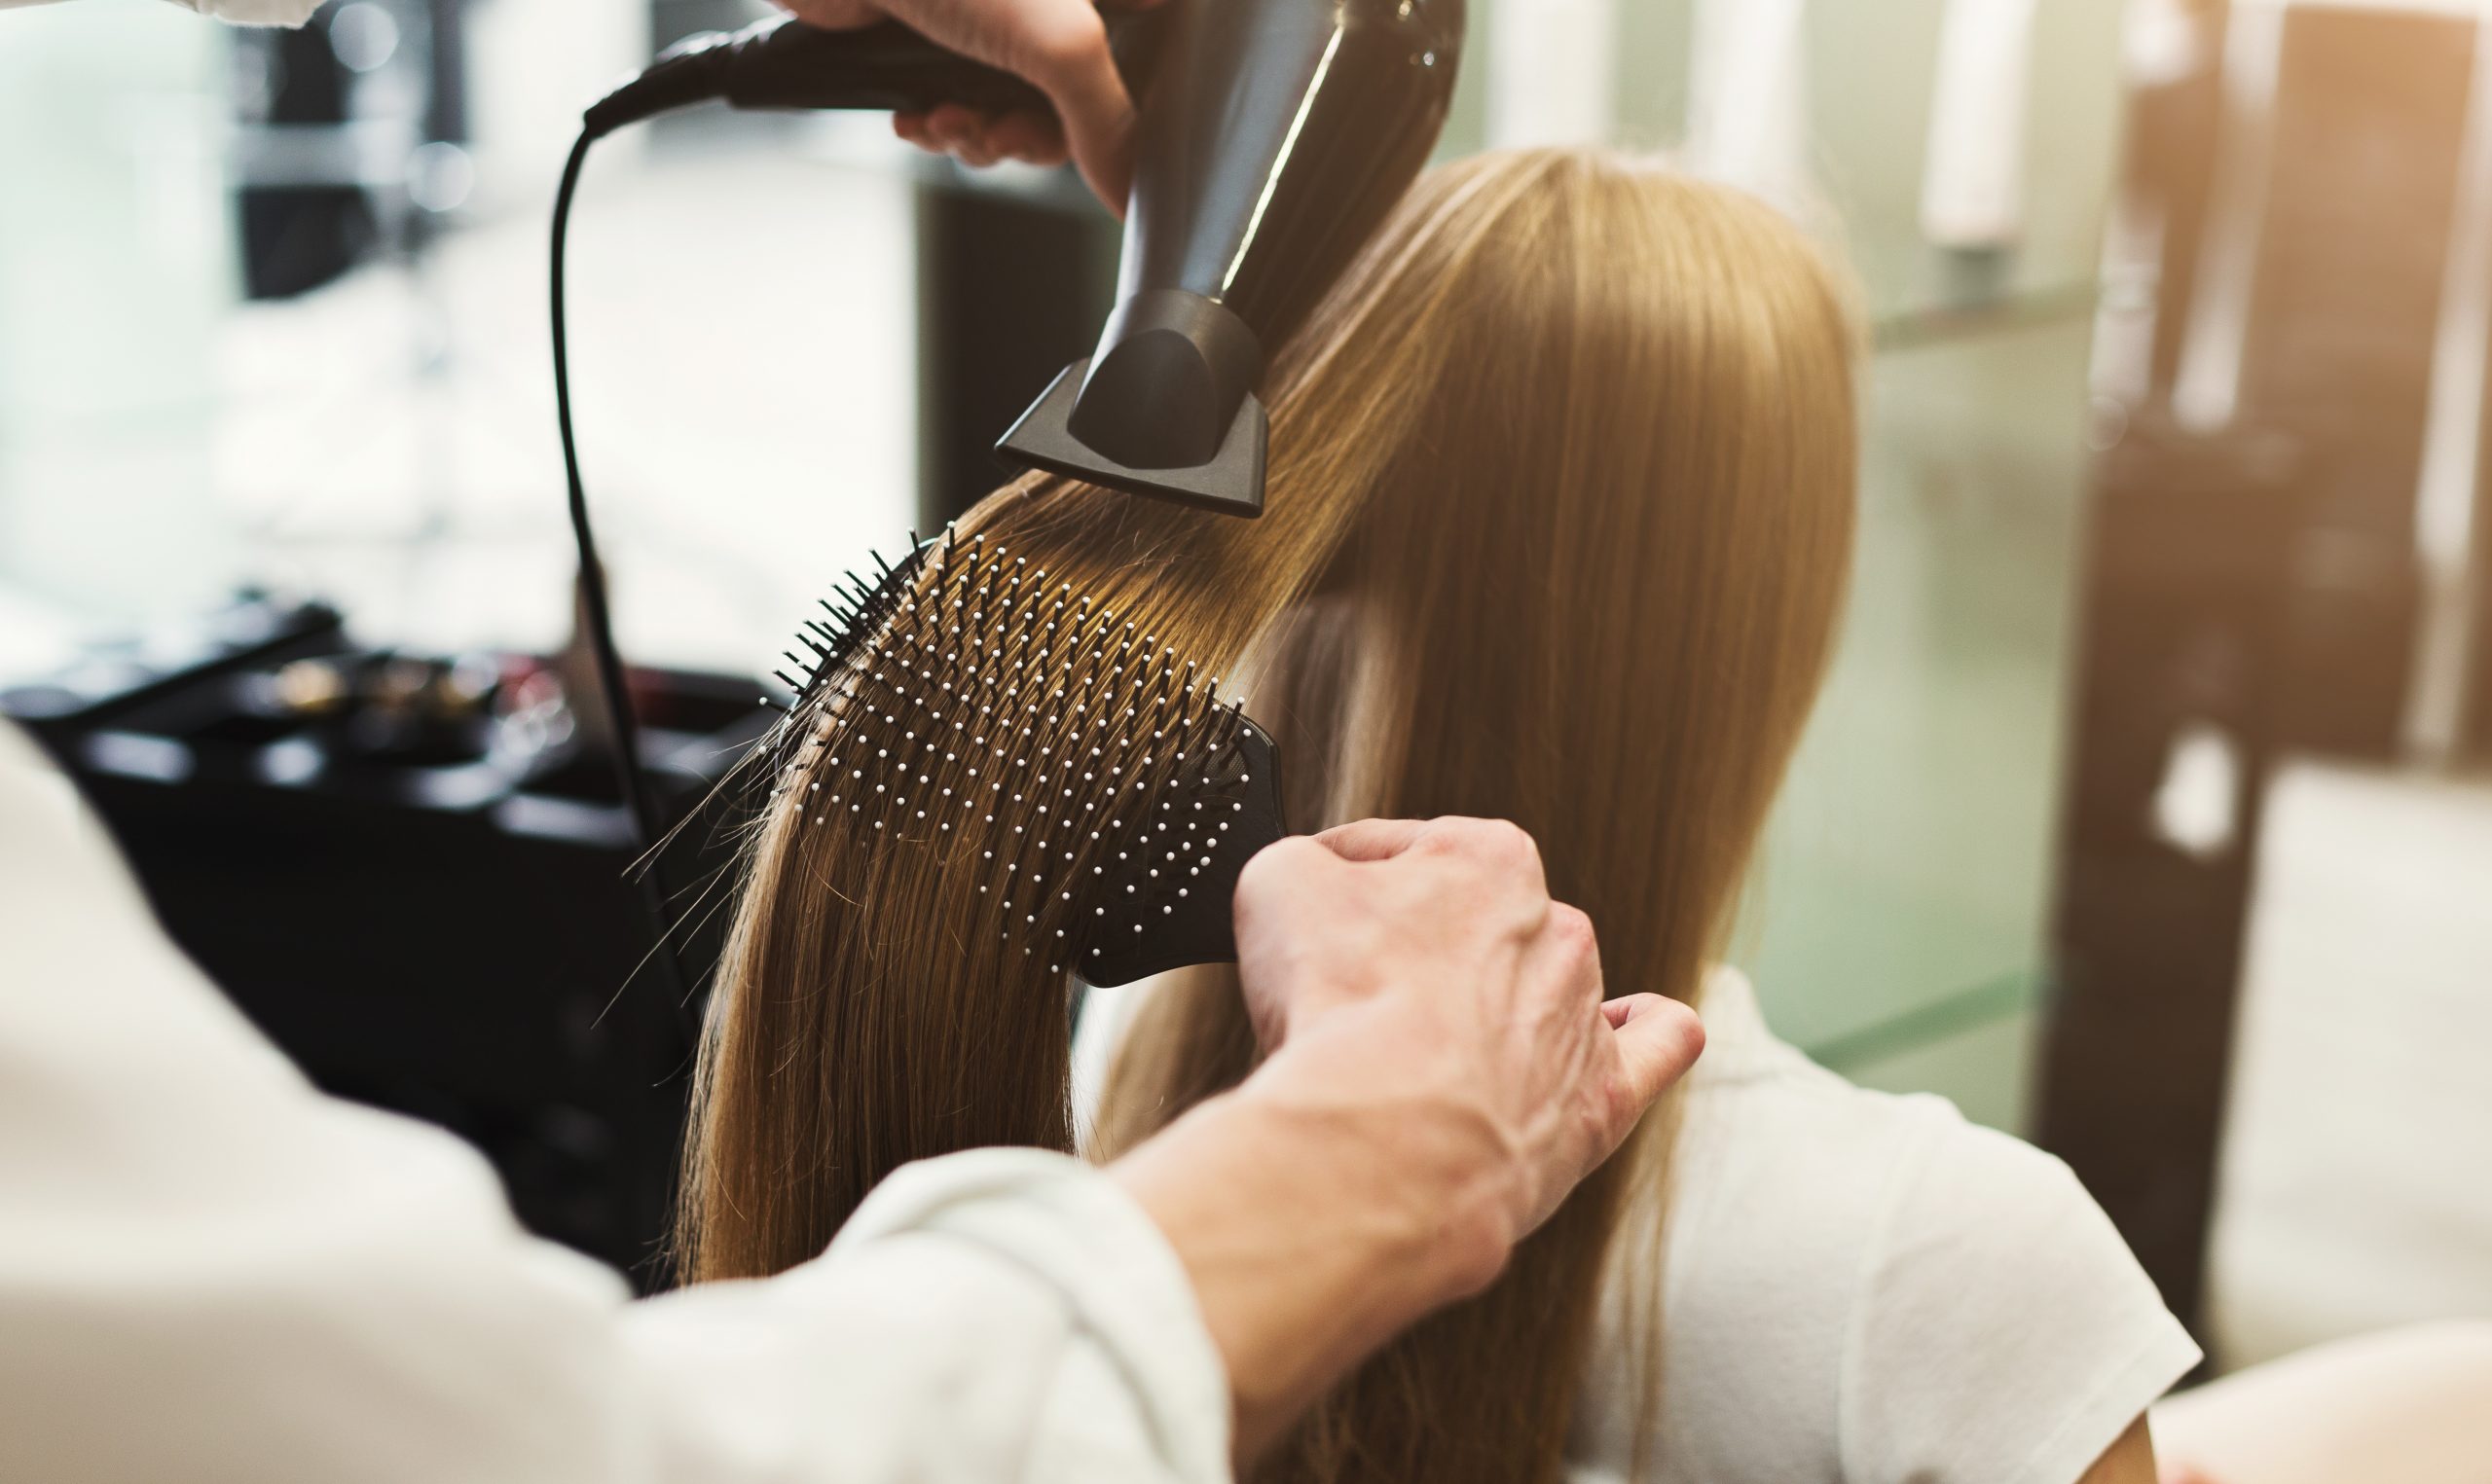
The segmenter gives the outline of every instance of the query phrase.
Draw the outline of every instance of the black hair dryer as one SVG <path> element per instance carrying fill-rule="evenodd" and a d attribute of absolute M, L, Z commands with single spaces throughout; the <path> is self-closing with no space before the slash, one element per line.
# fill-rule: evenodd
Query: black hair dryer
<path fill-rule="evenodd" d="M 1171 0 L 1158 12 L 1140 97 L 1139 158 L 1126 219 L 1118 302 L 1091 355 L 1069 366 L 996 446 L 1006 459 L 1114 488 L 1251 519 L 1263 511 L 1266 416 L 1258 394 L 1268 355 L 1323 295 L 1411 181 L 1434 146 L 1448 111 L 1464 27 L 1464 0 Z"/>
<path fill-rule="evenodd" d="M 1118 300 L 1092 355 L 1070 366 L 996 446 L 1005 459 L 1130 491 L 1248 518 L 1263 511 L 1266 418 L 1258 395 L 1268 355 L 1330 286 L 1417 173 L 1445 124 L 1464 28 L 1464 0 L 1169 0 L 1149 10 L 1109 16 L 1115 50 L 1140 108 L 1139 157 L 1126 218 Z M 854 31 L 824 31 L 779 16 L 737 32 L 690 37 L 587 112 L 582 142 L 652 114 L 710 98 L 746 108 L 924 109 L 951 101 L 991 110 L 1046 106 L 1029 84 L 946 52 L 892 21 Z"/>

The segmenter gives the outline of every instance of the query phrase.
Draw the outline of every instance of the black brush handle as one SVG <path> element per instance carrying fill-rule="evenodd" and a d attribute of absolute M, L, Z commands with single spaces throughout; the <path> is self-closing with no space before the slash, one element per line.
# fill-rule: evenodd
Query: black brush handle
<path fill-rule="evenodd" d="M 1076 955 L 1075 971 L 1092 986 L 1112 987 L 1182 966 L 1236 960 L 1232 900 L 1243 866 L 1255 853 L 1290 833 L 1282 810 L 1277 748 L 1270 738 L 1252 723 L 1244 723 L 1207 764 L 1202 778 L 1171 787 L 1125 866 L 1085 905 L 1107 909 Z M 1194 850 L 1180 851 L 1182 838 L 1199 842 Z"/>

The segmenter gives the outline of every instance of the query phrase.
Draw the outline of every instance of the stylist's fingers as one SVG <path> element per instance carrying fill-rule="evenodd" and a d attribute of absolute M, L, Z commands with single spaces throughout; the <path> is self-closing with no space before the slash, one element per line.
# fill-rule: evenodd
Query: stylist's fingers
<path fill-rule="evenodd" d="M 1239 874 L 1232 897 L 1232 919 L 1239 942 L 1269 939 L 1273 949 L 1287 956 L 1297 952 L 1288 924 L 1335 919 L 1344 906 L 1340 877 L 1347 867 L 1309 836 L 1287 836 L 1250 855 Z"/>
<path fill-rule="evenodd" d="M 1070 152 L 1088 185 L 1112 210 L 1121 216 L 1132 170 L 1135 107 L 1116 67 L 1103 19 L 1090 0 L 782 0 L 805 21 L 827 26 L 856 25 L 885 14 L 916 29 L 939 45 L 1025 79 L 1047 97 Z M 1017 151 L 980 134 L 945 140 L 940 146 L 973 163 Z M 1144 9 L 1159 0 L 1120 0 L 1118 9 Z M 927 126 L 937 140 L 943 137 L 931 115 Z M 901 136 L 923 143 L 902 126 Z"/>
<path fill-rule="evenodd" d="M 1366 820 L 1338 826 L 1314 837 L 1335 854 L 1349 861 L 1377 861 L 1414 854 L 1454 862 L 1511 888 L 1520 887 L 1537 895 L 1545 890 L 1545 878 L 1537 845 L 1529 834 L 1509 820 L 1446 816 L 1427 820 Z"/>
<path fill-rule="evenodd" d="M 977 113 L 962 105 L 944 104 L 925 114 L 924 127 L 935 148 L 952 154 L 972 165 L 984 163 L 983 121 Z"/>
<path fill-rule="evenodd" d="M 999 118 L 987 131 L 987 145 L 1000 157 L 1039 165 L 1061 164 L 1067 158 L 1067 146 L 1061 129 L 1051 116 L 1020 111 Z"/>
<path fill-rule="evenodd" d="M 1091 189 L 1113 213 L 1122 216 L 1130 184 L 1136 111 L 1108 49 L 1104 21 L 1087 3 L 1047 7 L 1043 18 L 1034 16 L 1025 39 L 1027 61 L 1014 67 L 1048 96 L 1062 125 L 1071 156 Z"/>
<path fill-rule="evenodd" d="M 1591 1011 L 1605 1001 L 1596 931 L 1588 915 L 1570 904 L 1547 901 L 1540 911 L 1537 931 L 1531 935 L 1533 948 L 1556 1004 Z"/>
<path fill-rule="evenodd" d="M 1701 1021 L 1686 1004 L 1655 994 L 1638 994 L 1604 1002 L 1601 1012 L 1616 1032 L 1616 1039 L 1632 1106 L 1627 1119 L 1627 1126 L 1692 1068 L 1704 1049 L 1706 1038 Z"/>
<path fill-rule="evenodd" d="M 1061 164 L 1068 158 L 1062 132 L 1052 115 L 1023 110 L 993 117 L 952 104 L 931 112 L 897 113 L 892 117 L 895 135 L 932 153 L 952 155 L 969 166 L 982 166 L 1007 158 L 1042 166 Z"/>
<path fill-rule="evenodd" d="M 1315 843 L 1324 847 L 1340 859 L 1352 861 L 1372 861 L 1391 858 L 1404 852 L 1433 821 L 1410 819 L 1366 819 L 1337 826 L 1311 837 Z"/>
<path fill-rule="evenodd" d="M 1363 971 L 1363 961 L 1378 958 L 1383 927 L 1372 909 L 1362 912 L 1351 904 L 1361 895 L 1340 879 L 1352 869 L 1309 836 L 1289 836 L 1250 856 L 1241 871 L 1232 897 L 1232 923 L 1240 960 L 1243 996 L 1259 1044 L 1268 1051 L 1284 1043 L 1297 1017 L 1374 992 L 1374 974 Z"/>
<path fill-rule="evenodd" d="M 1285 836 L 1259 851 L 1248 859 L 1240 874 L 1237 891 L 1240 904 L 1261 897 L 1293 897 L 1323 889 L 1320 884 L 1331 879 L 1341 863 L 1333 853 L 1321 848 L 1321 837 Z"/>

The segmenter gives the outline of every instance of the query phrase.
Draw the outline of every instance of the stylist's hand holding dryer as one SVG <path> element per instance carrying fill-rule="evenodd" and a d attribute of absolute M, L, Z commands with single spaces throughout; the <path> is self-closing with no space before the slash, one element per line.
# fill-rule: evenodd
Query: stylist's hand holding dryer
<path fill-rule="evenodd" d="M 1070 158 L 1107 207 L 1121 216 L 1130 180 L 1135 109 L 1111 55 L 1100 12 L 1089 0 L 781 0 L 799 19 L 833 30 L 861 26 L 889 17 L 899 20 L 947 49 L 1026 79 L 1047 96 L 1055 112 L 986 113 L 956 104 L 894 118 L 896 132 L 923 148 L 953 155 L 969 165 L 983 166 L 1006 159 L 1055 165 Z M 1108 0 L 1115 10 L 1146 9 L 1159 0 Z"/>

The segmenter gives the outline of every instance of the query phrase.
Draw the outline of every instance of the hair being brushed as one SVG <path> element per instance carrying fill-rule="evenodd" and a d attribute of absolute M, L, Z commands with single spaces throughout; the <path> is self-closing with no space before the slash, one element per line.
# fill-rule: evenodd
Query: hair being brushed
<path fill-rule="evenodd" d="M 1022 479 L 979 504 L 949 538 L 1025 557 L 1074 612 L 1114 611 L 1162 666 L 1245 677 L 1248 712 L 1280 740 L 1292 822 L 1310 829 L 1364 815 L 1509 817 L 1538 840 L 1553 894 L 1592 915 L 1611 990 L 1695 998 L 1831 651 L 1854 519 L 1854 328 L 1843 285 L 1798 231 L 1752 199 L 1601 152 L 1529 151 L 1471 158 L 1424 176 L 1274 367 L 1266 516 L 1230 522 L 1048 478 Z M 773 1273 L 818 1254 L 869 1188 L 902 1162 L 987 1143 L 1071 1148 L 1068 965 L 1043 952 L 1059 924 L 1024 895 L 1006 922 L 986 841 L 1040 827 L 1062 839 L 1067 806 L 1102 802 L 1101 780 L 1049 772 L 1054 800 L 1026 795 L 904 848 L 853 814 L 809 807 L 836 784 L 870 783 L 857 747 L 902 722 L 826 706 L 806 724 L 846 742 L 794 749 L 753 840 L 702 1058 L 678 1233 L 678 1271 L 691 1281 Z M 1614 1271 L 1639 1309 L 1658 1305 L 1659 1225 L 1671 1122 L 1668 1104 L 1517 1254 L 1491 1289 L 1430 1320 L 1367 1363 L 1255 1470 L 1259 1478 L 1500 1483 L 1558 1479 L 1601 1294 Z M 1154 990 L 1119 1055 L 1098 1127 L 1102 1153 L 1124 1147 L 1251 1069 L 1257 1048 L 1230 972 L 1176 974 Z M 1063 761 L 1147 742 L 1089 711 L 1038 708 L 1011 757 Z M 1122 651 L 1088 643 L 1053 647 L 1045 674 L 1072 695 L 1160 678 L 1105 674 Z M 937 800 L 998 779 L 919 748 L 907 786 Z M 1117 842 L 1107 830 L 1049 868 L 1081 879 Z M 961 681 L 921 647 L 915 684 Z M 1647 1406 L 1660 1383 L 1646 1349 L 1639 1381 Z"/>

